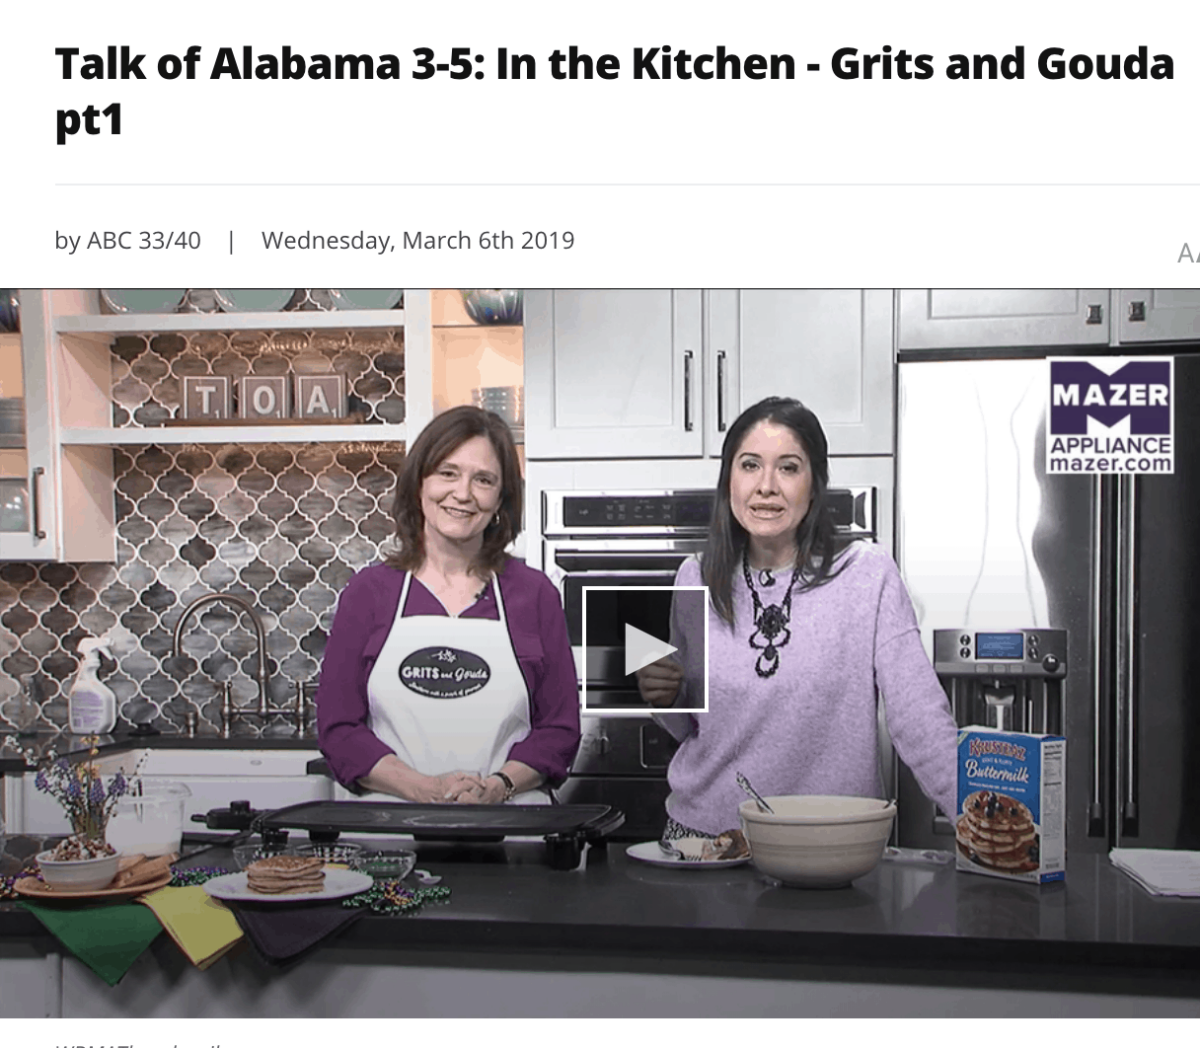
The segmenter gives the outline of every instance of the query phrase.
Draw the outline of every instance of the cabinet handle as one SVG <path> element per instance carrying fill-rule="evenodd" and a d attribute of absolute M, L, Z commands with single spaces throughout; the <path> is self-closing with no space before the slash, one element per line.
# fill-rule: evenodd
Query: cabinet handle
<path fill-rule="evenodd" d="M 40 541 L 46 539 L 46 534 L 40 524 L 40 509 L 39 480 L 45 471 L 44 467 L 38 466 L 32 470 L 31 486 L 32 534 L 34 539 Z"/>
<path fill-rule="evenodd" d="M 1087 311 L 1086 323 L 1090 325 L 1100 325 L 1103 321 L 1103 307 L 1099 304 L 1088 304 Z"/>
<path fill-rule="evenodd" d="M 693 355 L 692 351 L 685 351 L 684 356 L 684 429 L 689 432 L 693 430 L 693 424 L 691 407 L 692 397 L 692 363 Z"/>
<path fill-rule="evenodd" d="M 1144 301 L 1131 301 L 1129 304 L 1129 318 L 1130 322 L 1145 322 L 1146 318 L 1146 305 Z"/>
<path fill-rule="evenodd" d="M 726 431 L 725 412 L 725 369 L 726 355 L 725 351 L 718 351 L 717 358 L 717 432 L 722 432 Z"/>

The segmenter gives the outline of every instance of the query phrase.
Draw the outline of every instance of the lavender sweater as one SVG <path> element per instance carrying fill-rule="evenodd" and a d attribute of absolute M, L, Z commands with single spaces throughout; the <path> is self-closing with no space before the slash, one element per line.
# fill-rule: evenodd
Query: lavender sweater
<path fill-rule="evenodd" d="M 897 750 L 926 794 L 948 813 L 956 808 L 956 728 L 946 697 L 923 649 L 911 602 L 894 561 L 881 546 L 854 542 L 836 562 L 847 566 L 840 576 L 825 585 L 792 597 L 791 640 L 782 650 L 776 675 L 763 680 L 755 671 L 757 652 L 748 645 L 753 619 L 752 601 L 743 577 L 735 577 L 733 591 L 735 622 L 733 629 L 709 609 L 709 711 L 655 715 L 682 744 L 669 766 L 668 814 L 686 826 L 712 834 L 739 826 L 737 808 L 745 798 L 734 777 L 742 769 L 761 794 L 832 794 L 882 797 L 877 740 L 876 687 L 884 703 L 888 727 Z M 678 648 L 686 678 L 674 708 L 700 707 L 703 697 L 703 664 L 694 637 L 702 636 L 702 622 L 689 620 L 681 604 L 672 616 L 671 643 Z M 703 585 L 698 561 L 691 559 L 680 566 L 677 585 Z M 764 605 L 783 600 L 786 576 L 759 593 Z"/>
<path fill-rule="evenodd" d="M 367 680 L 393 624 L 406 572 L 380 564 L 359 571 L 341 593 L 324 655 L 316 700 L 319 744 L 337 781 L 351 788 L 385 755 L 394 752 L 370 730 L 368 714 Z M 565 618 L 557 591 L 544 574 L 511 557 L 498 575 L 514 650 L 530 694 L 531 731 L 526 738 L 514 744 L 508 755 L 542 773 L 551 787 L 562 783 L 575 756 L 581 736 L 578 686 Z M 415 578 L 403 614 L 446 616 L 443 605 Z M 461 617 L 500 618 L 490 586 L 486 595 L 461 613 Z"/>

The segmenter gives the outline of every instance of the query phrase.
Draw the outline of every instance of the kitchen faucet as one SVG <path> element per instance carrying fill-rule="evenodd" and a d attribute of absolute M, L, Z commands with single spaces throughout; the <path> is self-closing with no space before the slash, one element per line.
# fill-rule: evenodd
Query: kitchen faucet
<path fill-rule="evenodd" d="M 262 718 L 269 716 L 267 662 L 265 632 L 260 618 L 248 602 L 241 598 L 230 594 L 211 594 L 196 599 L 186 607 L 175 628 L 173 643 L 173 654 L 177 659 L 181 654 L 181 643 L 184 627 L 191 616 L 202 607 L 208 604 L 221 602 L 229 604 L 242 611 L 250 618 L 254 628 L 257 644 L 257 668 L 256 677 L 258 682 L 259 698 L 256 715 Z"/>

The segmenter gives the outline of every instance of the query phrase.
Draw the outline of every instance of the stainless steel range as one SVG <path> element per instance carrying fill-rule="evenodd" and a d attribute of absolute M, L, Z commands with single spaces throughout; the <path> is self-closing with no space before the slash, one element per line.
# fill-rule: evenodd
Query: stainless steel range
<path fill-rule="evenodd" d="M 544 491 L 543 496 L 542 566 L 562 595 L 579 681 L 588 683 L 583 742 L 570 779 L 558 796 L 568 803 L 606 803 L 626 812 L 622 838 L 645 839 L 661 832 L 667 791 L 666 768 L 678 744 L 651 720 L 648 708 L 640 699 L 634 677 L 624 673 L 624 631 L 626 623 L 659 638 L 669 638 L 671 593 L 646 592 L 640 587 L 670 587 L 683 560 L 703 549 L 715 496 L 712 489 L 670 490 Z M 839 533 L 846 538 L 875 539 L 877 531 L 877 490 L 872 487 L 830 489 L 830 501 Z M 583 644 L 584 587 L 606 587 L 588 595 L 588 645 Z"/>

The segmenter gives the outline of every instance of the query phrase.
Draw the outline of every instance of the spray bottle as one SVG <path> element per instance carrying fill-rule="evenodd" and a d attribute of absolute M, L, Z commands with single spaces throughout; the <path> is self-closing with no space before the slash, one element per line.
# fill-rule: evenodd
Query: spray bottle
<path fill-rule="evenodd" d="M 103 652 L 112 660 L 108 637 L 98 639 L 86 638 L 79 643 L 78 652 L 83 662 L 68 697 L 69 730 L 75 734 L 106 734 L 112 730 L 116 721 L 116 704 L 114 692 L 99 680 L 97 673 L 100 667 L 99 653 Z"/>

